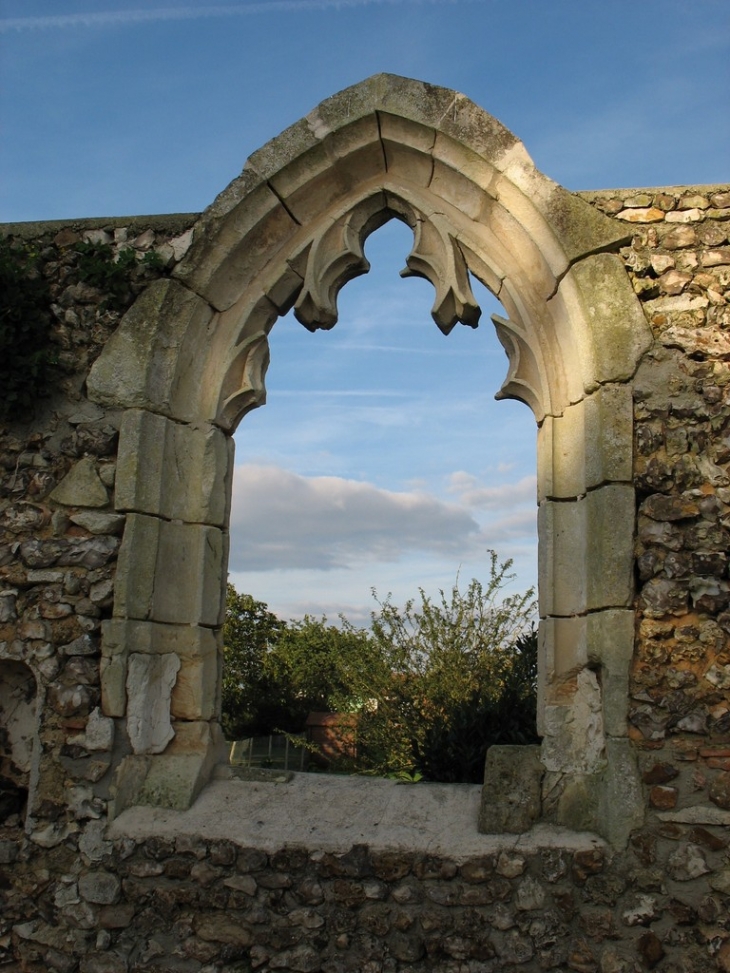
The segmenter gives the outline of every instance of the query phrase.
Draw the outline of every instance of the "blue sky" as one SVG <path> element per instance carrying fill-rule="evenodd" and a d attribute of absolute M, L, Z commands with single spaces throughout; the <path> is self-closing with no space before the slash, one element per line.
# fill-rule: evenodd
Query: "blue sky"
<path fill-rule="evenodd" d="M 541 170 L 570 189 L 715 183 L 730 179 L 730 4 L 725 0 L 425 0 L 268 0 L 228 4 L 169 0 L 0 0 L 0 219 L 6 221 L 201 211 L 238 173 L 249 154 L 332 93 L 382 70 L 460 89 L 519 136 Z M 526 406 L 493 402 L 507 363 L 488 320 L 497 304 L 480 289 L 484 314 L 478 331 L 462 328 L 445 338 L 431 322 L 429 284 L 397 278 L 410 247 L 408 230 L 390 223 L 367 242 L 372 273 L 347 285 L 340 299 L 340 322 L 333 332 L 311 335 L 288 317 L 273 328 L 268 406 L 247 417 L 239 428 L 231 558 L 232 580 L 285 616 L 343 610 L 356 621 L 368 616 L 371 586 L 402 601 L 421 585 L 430 591 L 485 573 L 488 547 L 515 561 L 518 589 L 535 581 L 534 421 Z"/>

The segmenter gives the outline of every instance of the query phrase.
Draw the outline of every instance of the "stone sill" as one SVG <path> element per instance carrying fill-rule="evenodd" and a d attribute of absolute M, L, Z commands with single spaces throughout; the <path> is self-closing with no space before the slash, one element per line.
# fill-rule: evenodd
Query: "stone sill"
<path fill-rule="evenodd" d="M 232 779 L 211 781 L 187 812 L 144 806 L 129 807 L 111 823 L 109 837 L 140 840 L 155 837 L 173 838 L 181 834 L 201 836 L 207 840 L 228 839 L 242 847 L 255 847 L 271 853 L 288 845 L 341 854 L 360 843 L 375 851 L 400 851 L 441 856 L 458 861 L 508 850 L 531 854 L 544 847 L 578 851 L 608 847 L 597 835 L 541 824 L 524 835 L 484 835 L 477 832 L 481 793 L 481 785 L 457 784 L 401 784 L 390 780 L 293 773 L 289 781 Z"/>

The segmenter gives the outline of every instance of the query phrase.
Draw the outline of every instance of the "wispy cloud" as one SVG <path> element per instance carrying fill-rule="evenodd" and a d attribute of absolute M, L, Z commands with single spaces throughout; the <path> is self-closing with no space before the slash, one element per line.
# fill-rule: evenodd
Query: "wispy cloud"
<path fill-rule="evenodd" d="M 0 19 L 0 32 L 78 28 L 110 28 L 157 22 L 245 16 L 270 13 L 313 11 L 335 8 L 345 9 L 373 5 L 396 5 L 421 3 L 436 4 L 466 2 L 479 2 L 479 0 L 266 0 L 266 2 L 256 2 L 233 5 L 218 5 L 207 7 L 166 7 L 149 10 L 142 9 L 8 18 Z"/>

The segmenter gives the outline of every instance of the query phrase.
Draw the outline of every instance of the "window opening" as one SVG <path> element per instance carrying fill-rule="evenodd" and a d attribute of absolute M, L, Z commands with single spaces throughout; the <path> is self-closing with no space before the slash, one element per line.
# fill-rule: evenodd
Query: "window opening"
<path fill-rule="evenodd" d="M 536 586 L 537 545 L 534 417 L 522 403 L 494 400 L 509 366 L 489 318 L 505 311 L 491 293 L 473 279 L 472 284 L 483 313 L 478 330 L 458 326 L 445 337 L 431 320 L 432 286 L 422 279 L 403 281 L 396 276 L 412 246 L 412 231 L 394 219 L 368 238 L 365 249 L 372 268 L 365 277 L 349 282 L 339 295 L 339 323 L 330 331 L 307 332 L 291 313 L 276 323 L 270 336 L 271 364 L 267 376 L 267 406 L 246 416 L 236 435 L 236 471 L 234 477 L 229 578 L 236 590 L 264 603 L 279 619 L 326 616 L 334 624 L 340 611 L 352 625 L 367 627 L 376 604 L 368 595 L 372 587 L 400 607 L 422 587 L 428 595 L 449 594 L 457 579 L 463 591 L 472 577 L 487 585 L 492 548 L 501 561 L 513 560 L 512 579 L 499 598 Z M 271 765 L 271 740 L 262 739 L 255 754 L 240 745 L 234 759 L 249 764 L 258 757 Z M 300 769 L 302 753 L 290 747 L 290 769 Z M 273 744 L 286 751 L 286 737 Z"/>

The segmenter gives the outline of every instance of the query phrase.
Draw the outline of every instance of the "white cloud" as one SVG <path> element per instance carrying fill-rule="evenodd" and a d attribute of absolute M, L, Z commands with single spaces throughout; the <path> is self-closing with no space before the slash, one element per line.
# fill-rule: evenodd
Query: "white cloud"
<path fill-rule="evenodd" d="M 531 507 L 521 508 L 513 512 L 508 512 L 503 516 L 485 525 L 482 529 L 481 535 L 484 539 L 486 548 L 496 550 L 503 555 L 510 555 L 507 543 L 532 538 L 536 539 L 536 526 L 537 520 L 536 505 Z"/>
<path fill-rule="evenodd" d="M 515 483 L 508 483 L 495 486 L 481 486 L 476 477 L 463 471 L 457 471 L 449 477 L 449 492 L 457 494 L 461 502 L 467 506 L 488 509 L 505 509 L 528 503 L 532 505 L 531 514 L 534 518 L 534 508 L 536 501 L 536 475 L 527 475 Z"/>
<path fill-rule="evenodd" d="M 469 512 L 456 504 L 445 502 L 420 491 L 397 492 L 381 489 L 370 483 L 330 476 L 308 478 L 275 466 L 243 465 L 236 469 L 231 523 L 232 545 L 230 562 L 232 571 L 309 568 L 323 571 L 345 568 L 364 561 L 396 561 L 407 551 L 422 551 L 459 557 L 460 552 L 470 550 L 482 538 L 479 525 Z"/>

